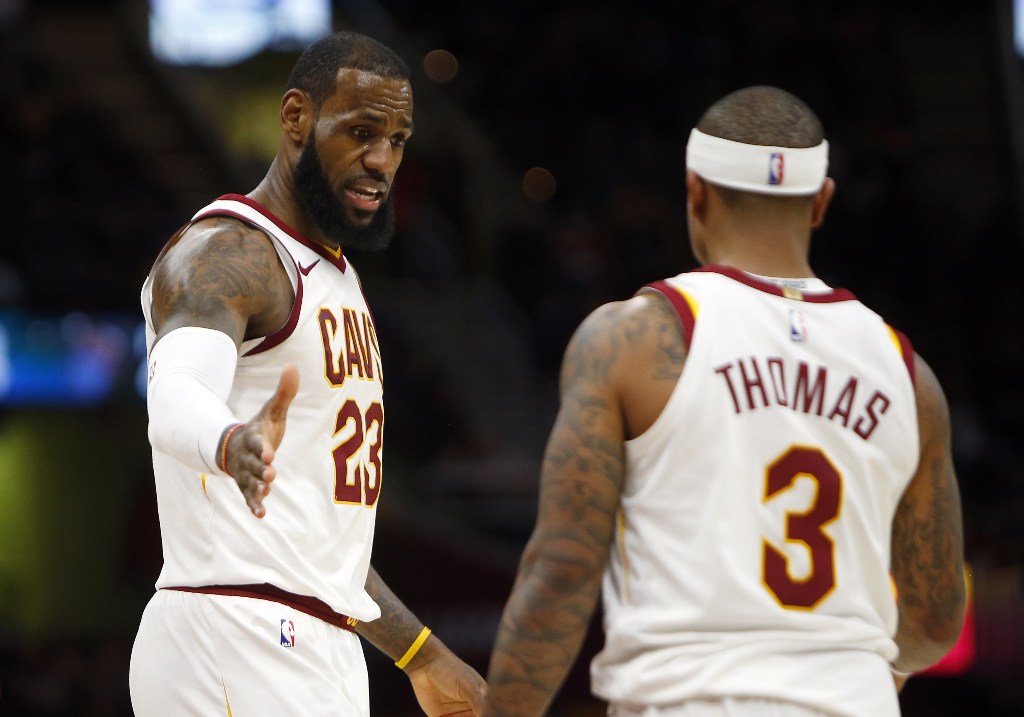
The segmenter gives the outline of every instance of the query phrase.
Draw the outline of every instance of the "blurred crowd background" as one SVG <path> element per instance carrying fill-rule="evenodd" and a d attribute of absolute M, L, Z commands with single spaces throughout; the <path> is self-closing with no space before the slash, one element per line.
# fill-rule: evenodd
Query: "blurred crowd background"
<path fill-rule="evenodd" d="M 556 407 L 557 364 L 575 325 L 601 302 L 629 297 L 642 284 L 696 267 L 686 236 L 683 161 L 686 135 L 705 107 L 728 92 L 749 84 L 778 84 L 807 100 L 825 124 L 838 191 L 824 228 L 815 235 L 811 261 L 827 283 L 848 288 L 910 337 L 949 394 L 973 585 L 973 633 L 965 661 L 953 673 L 915 678 L 902 697 L 907 716 L 1024 714 L 1024 308 L 1018 275 L 1024 249 L 1024 59 L 1013 48 L 1013 0 L 982 2 L 755 0 L 680 2 L 336 0 L 329 4 L 332 27 L 370 33 L 398 50 L 413 69 L 417 130 L 395 184 L 399 234 L 384 255 L 353 255 L 378 323 L 388 376 L 388 469 L 374 558 L 378 571 L 447 643 L 483 672 L 518 556 L 533 524 L 540 454 Z M 0 716 L 130 715 L 126 665 L 135 628 L 161 563 L 140 377 L 138 288 L 163 241 L 198 208 L 222 193 L 250 191 L 278 146 L 277 106 L 297 51 L 280 45 L 218 67 L 170 63 L 154 57 L 145 0 L 0 0 L 0 429 Z M 400 672 L 368 648 L 374 715 L 416 714 L 412 693 Z M 599 715 L 603 708 L 587 694 L 587 659 L 601 643 L 597 623 L 556 706 L 555 715 Z"/>

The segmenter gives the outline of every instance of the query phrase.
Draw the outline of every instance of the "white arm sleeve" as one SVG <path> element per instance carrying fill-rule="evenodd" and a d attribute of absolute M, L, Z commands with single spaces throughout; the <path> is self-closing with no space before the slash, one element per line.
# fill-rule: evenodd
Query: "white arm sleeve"
<path fill-rule="evenodd" d="M 170 332 L 156 343 L 149 356 L 149 378 L 147 394 L 149 421 L 148 437 L 154 450 L 170 455 L 195 470 L 206 473 L 226 475 L 219 467 L 217 452 L 221 435 L 228 426 L 239 422 L 226 404 L 231 388 L 238 357 L 237 348 L 233 340 L 223 332 L 199 327 L 183 327 Z"/>

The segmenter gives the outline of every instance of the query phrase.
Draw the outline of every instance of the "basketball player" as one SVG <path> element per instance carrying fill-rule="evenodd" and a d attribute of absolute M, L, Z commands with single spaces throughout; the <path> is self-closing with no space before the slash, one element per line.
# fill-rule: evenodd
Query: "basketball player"
<path fill-rule="evenodd" d="M 778 88 L 752 87 L 728 95 L 707 110 L 689 137 L 686 178 L 690 240 L 702 269 L 652 284 L 633 298 L 601 307 L 583 322 L 568 346 L 561 373 L 561 405 L 544 457 L 538 518 L 502 619 L 490 666 L 485 715 L 543 715 L 577 655 L 599 593 L 603 587 L 605 643 L 591 665 L 592 692 L 609 703 L 609 715 L 656 717 L 774 715 L 864 717 L 895 717 L 899 712 L 895 679 L 934 663 L 955 643 L 961 627 L 964 607 L 961 519 L 945 398 L 933 373 L 906 340 L 846 290 L 830 288 L 808 265 L 810 233 L 821 224 L 835 187 L 827 175 L 827 147 L 819 121 L 803 102 Z"/>
<path fill-rule="evenodd" d="M 404 607 L 370 566 L 376 508 L 381 498 L 385 415 L 382 400 L 382 363 L 374 322 L 345 249 L 382 249 L 391 238 L 393 217 L 391 186 L 413 128 L 413 99 L 407 67 L 392 51 L 370 38 L 347 32 L 323 38 L 305 51 L 295 65 L 280 107 L 281 147 L 264 180 L 246 196 L 228 194 L 199 211 L 161 252 L 142 291 L 149 352 L 148 409 L 164 556 L 156 593 L 145 610 L 131 658 L 130 685 L 135 715 L 263 716 L 369 715 L 368 679 L 359 634 L 390 656 L 408 675 L 425 714 L 471 714 L 480 704 L 484 682 Z"/>

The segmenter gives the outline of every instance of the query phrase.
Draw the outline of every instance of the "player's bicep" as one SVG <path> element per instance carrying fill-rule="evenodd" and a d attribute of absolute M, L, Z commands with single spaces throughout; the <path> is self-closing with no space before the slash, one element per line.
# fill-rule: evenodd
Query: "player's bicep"
<path fill-rule="evenodd" d="M 152 273 L 152 315 L 159 337 L 184 326 L 196 326 L 222 331 L 239 343 L 243 340 L 250 320 L 274 305 L 281 264 L 267 238 L 235 222 L 220 222 L 194 226 L 160 258 Z"/>
<path fill-rule="evenodd" d="M 917 357 L 917 397 L 921 448 L 919 465 L 898 506 L 893 525 L 892 552 L 892 570 L 899 596 L 901 619 L 911 621 L 940 639 L 944 633 L 958 633 L 964 604 L 962 515 L 960 499 L 951 452 L 949 411 L 941 387 L 929 367 Z"/>
<path fill-rule="evenodd" d="M 615 372 L 624 347 L 612 315 L 600 311 L 586 320 L 574 336 L 565 354 L 561 376 L 561 405 L 546 448 L 542 465 L 540 500 L 535 546 L 543 550 L 547 557 L 561 562 L 566 580 L 592 579 L 602 571 L 614 529 L 614 518 L 621 492 L 624 474 L 623 423 L 615 381 Z"/>

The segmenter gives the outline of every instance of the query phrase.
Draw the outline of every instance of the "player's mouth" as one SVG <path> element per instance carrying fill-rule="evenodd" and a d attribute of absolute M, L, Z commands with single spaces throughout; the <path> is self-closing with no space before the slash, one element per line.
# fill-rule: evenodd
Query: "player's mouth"
<path fill-rule="evenodd" d="M 353 208 L 364 211 L 372 212 L 377 210 L 386 196 L 386 188 L 382 185 L 372 184 L 364 182 L 347 185 L 345 189 L 345 194 Z"/>

